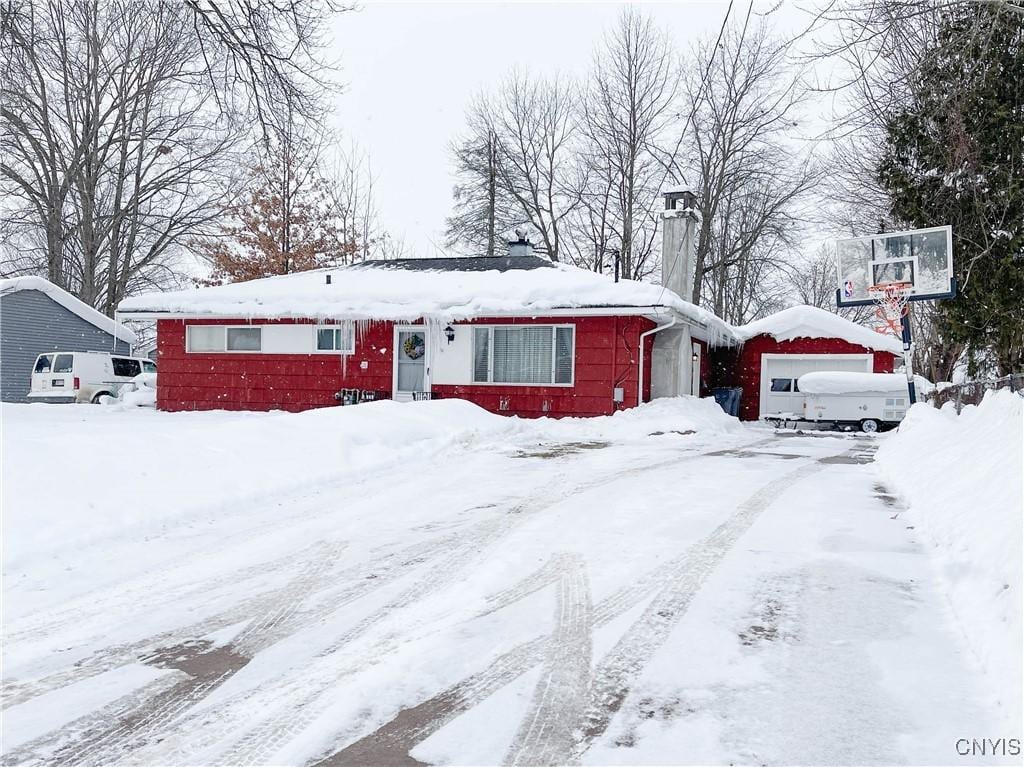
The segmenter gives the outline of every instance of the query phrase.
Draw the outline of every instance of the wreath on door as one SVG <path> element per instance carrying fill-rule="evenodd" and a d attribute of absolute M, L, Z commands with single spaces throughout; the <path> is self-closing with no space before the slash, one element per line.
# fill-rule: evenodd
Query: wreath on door
<path fill-rule="evenodd" d="M 403 347 L 405 355 L 412 360 L 418 359 L 424 355 L 425 351 L 425 344 L 423 336 L 416 334 L 411 334 L 404 342 Z"/>

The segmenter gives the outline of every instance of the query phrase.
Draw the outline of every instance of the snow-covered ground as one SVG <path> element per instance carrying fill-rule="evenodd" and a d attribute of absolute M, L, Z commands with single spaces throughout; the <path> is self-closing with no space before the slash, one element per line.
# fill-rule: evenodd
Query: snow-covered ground
<path fill-rule="evenodd" d="M 923 403 L 912 407 L 899 430 L 879 451 L 878 462 L 888 485 L 910 503 L 908 518 L 919 527 L 938 571 L 950 605 L 971 650 L 985 670 L 989 689 L 1005 714 L 1007 727 L 1021 722 L 1022 628 L 1022 569 L 1021 550 L 1024 497 L 1024 398 L 1005 390 L 988 393 L 980 406 L 966 406 L 958 417 L 952 403 L 940 410 Z"/>
<path fill-rule="evenodd" d="M 4 764 L 15 764 L 450 764 L 973 763 L 957 751 L 957 739 L 1014 737 L 956 618 L 919 531 L 902 504 L 871 462 L 876 446 L 893 437 L 780 433 L 740 425 L 708 402 L 682 397 L 602 419 L 525 421 L 494 416 L 464 402 L 377 403 L 297 414 L 161 413 L 141 408 L 3 406 L 4 602 Z"/>

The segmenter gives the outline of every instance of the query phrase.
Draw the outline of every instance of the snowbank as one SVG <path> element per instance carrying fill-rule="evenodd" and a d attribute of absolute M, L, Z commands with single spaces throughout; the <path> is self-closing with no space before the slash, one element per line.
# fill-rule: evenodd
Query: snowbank
<path fill-rule="evenodd" d="M 440 452 L 586 440 L 625 441 L 650 438 L 652 432 L 693 431 L 704 433 L 742 432 L 742 427 L 711 401 L 685 397 L 657 402 L 602 418 L 525 420 L 492 414 L 466 401 L 454 399 L 412 403 L 385 401 L 296 413 L 212 412 L 168 413 L 140 408 L 3 404 L 3 520 L 5 567 L 17 569 L 23 560 L 119 535 L 131 529 L 158 530 L 174 518 L 242 509 L 251 501 L 276 493 L 288 493 L 414 461 L 429 460 Z"/>
<path fill-rule="evenodd" d="M 958 417 L 950 405 L 940 411 L 927 404 L 914 405 L 897 432 L 883 442 L 876 460 L 890 487 L 907 499 L 914 522 L 931 550 L 954 612 L 972 650 L 989 677 L 989 686 L 1014 728 L 1019 727 L 1021 712 L 1020 692 L 1022 639 L 1022 555 L 1021 551 L 1024 471 L 1024 399 L 1008 391 L 989 392 L 979 407 L 966 407 Z"/>
<path fill-rule="evenodd" d="M 863 373 L 831 371 L 805 373 L 798 380 L 799 391 L 810 394 L 882 393 L 907 394 L 907 377 L 903 374 Z M 934 388 L 932 384 L 920 376 L 915 376 L 915 387 L 918 394 L 923 396 Z"/>
<path fill-rule="evenodd" d="M 802 338 L 837 338 L 868 348 L 886 351 L 902 356 L 902 342 L 893 336 L 881 334 L 830 312 L 812 306 L 802 305 L 789 308 L 748 324 L 732 328 L 736 336 L 742 342 L 759 335 L 768 335 L 781 342 Z"/>
<path fill-rule="evenodd" d="M 157 396 L 157 373 L 141 373 L 133 378 L 131 383 L 121 387 L 117 397 L 101 397 L 101 404 L 129 407 L 142 407 L 155 408 Z"/>

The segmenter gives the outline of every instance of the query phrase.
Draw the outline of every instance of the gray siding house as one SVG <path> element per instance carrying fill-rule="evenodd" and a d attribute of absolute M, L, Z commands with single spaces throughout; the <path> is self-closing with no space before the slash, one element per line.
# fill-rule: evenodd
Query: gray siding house
<path fill-rule="evenodd" d="M 55 285 L 40 277 L 18 277 L 0 280 L 0 400 L 7 402 L 25 402 L 30 386 L 32 369 L 36 358 L 41 353 L 53 351 L 103 351 L 130 355 L 131 348 L 137 341 L 135 334 Z"/>

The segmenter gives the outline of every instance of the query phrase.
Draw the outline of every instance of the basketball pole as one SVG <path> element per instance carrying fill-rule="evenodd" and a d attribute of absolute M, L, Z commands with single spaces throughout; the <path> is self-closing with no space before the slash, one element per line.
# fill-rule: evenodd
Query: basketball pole
<path fill-rule="evenodd" d="M 907 303 L 907 311 L 901 318 L 901 324 L 902 338 L 904 353 L 904 364 L 906 373 L 910 405 L 916 404 L 917 399 L 913 373 L 912 352 L 912 335 L 910 319 L 911 304 Z"/>

